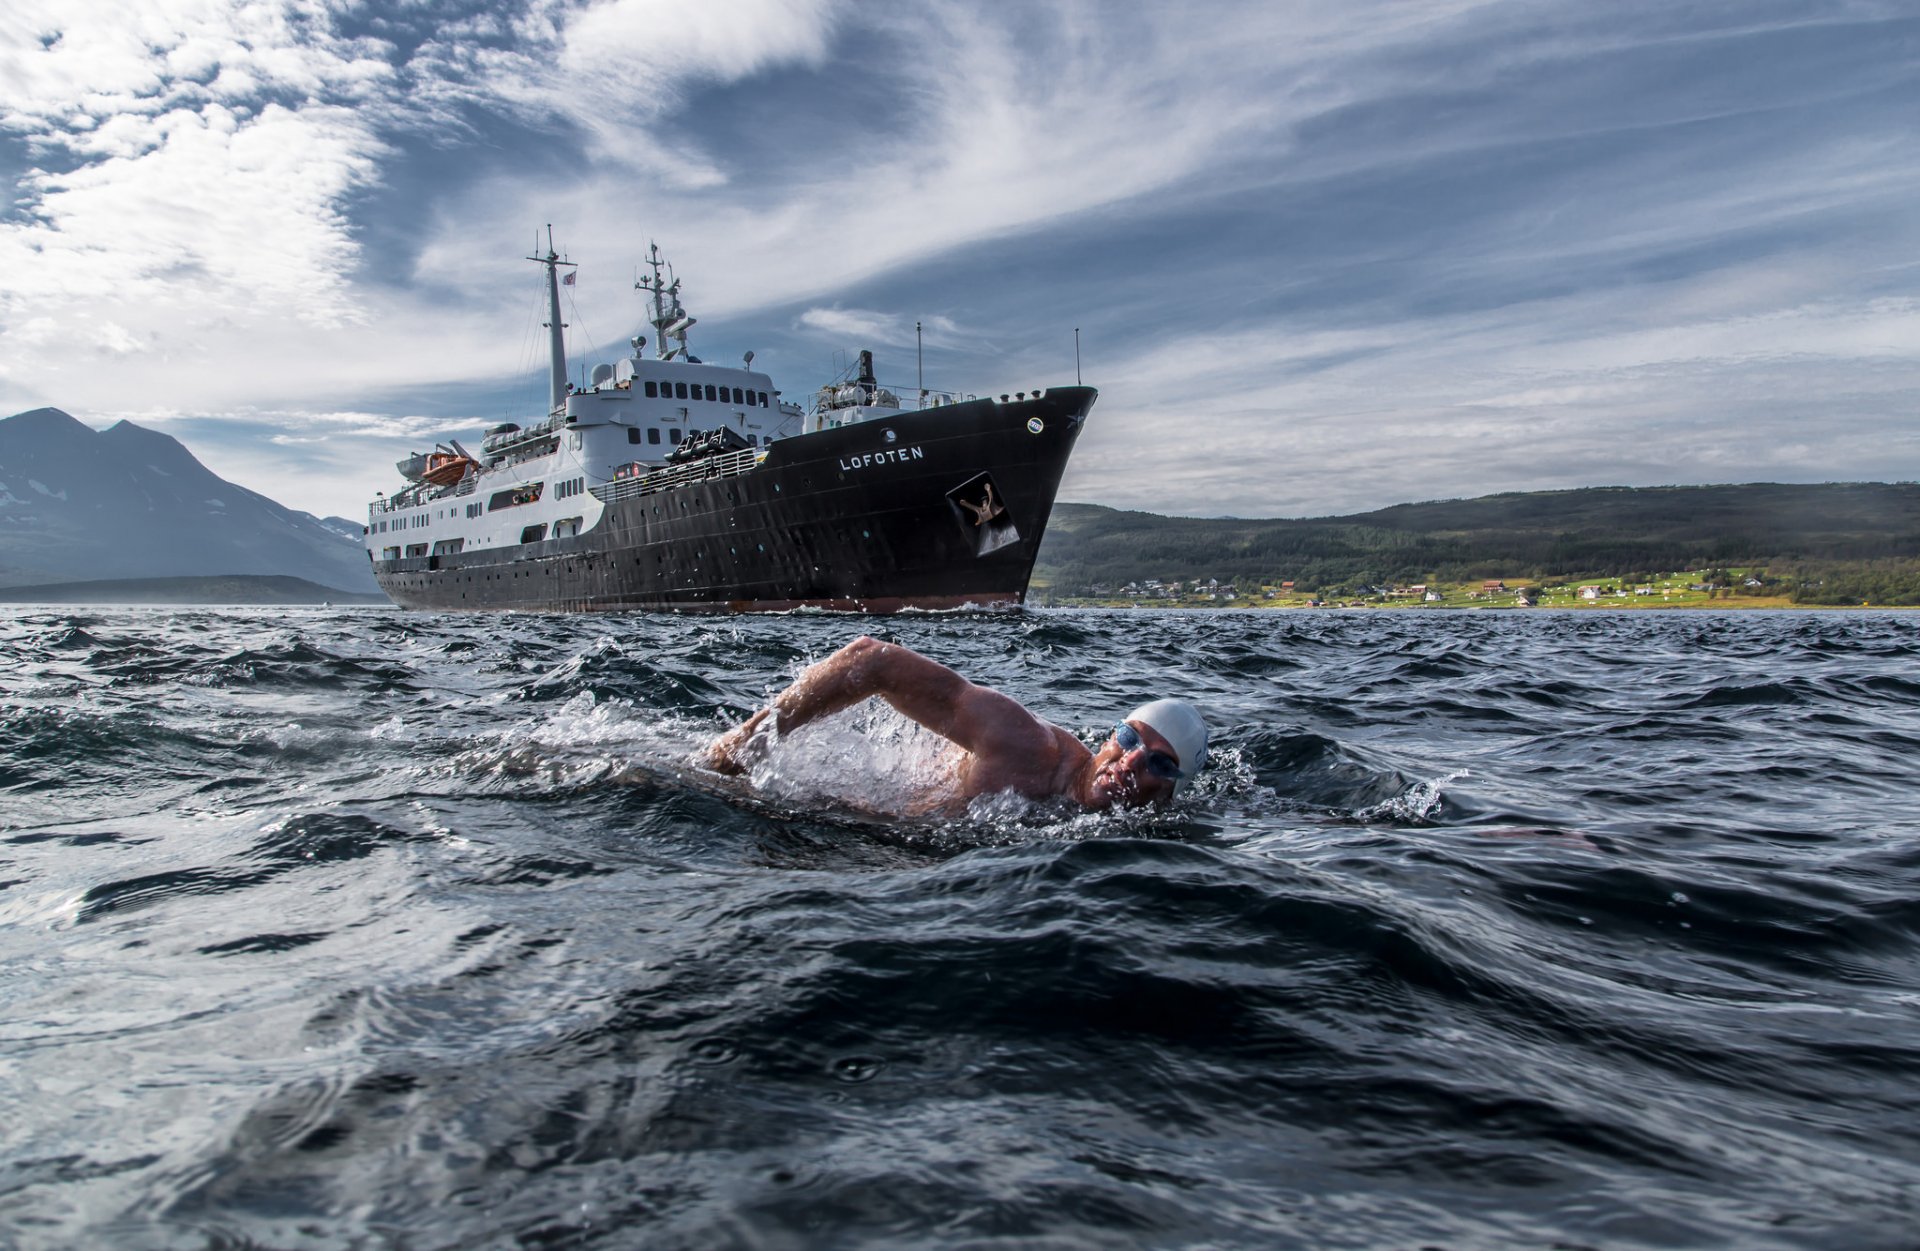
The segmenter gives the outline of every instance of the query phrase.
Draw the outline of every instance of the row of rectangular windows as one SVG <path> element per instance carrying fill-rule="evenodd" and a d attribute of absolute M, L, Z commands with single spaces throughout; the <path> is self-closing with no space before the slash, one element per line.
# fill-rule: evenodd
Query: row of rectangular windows
<path fill-rule="evenodd" d="M 644 383 L 644 395 L 649 398 L 704 399 L 711 402 L 731 403 L 766 408 L 770 407 L 770 398 L 767 392 L 748 391 L 738 387 L 718 387 L 713 384 L 689 384 L 685 382 L 660 382 L 647 379 Z"/>
<path fill-rule="evenodd" d="M 583 517 L 563 518 L 553 523 L 553 538 L 578 536 L 584 521 Z M 464 547 L 464 537 L 439 540 L 431 545 L 431 556 L 460 554 Z M 524 544 L 543 541 L 547 535 L 548 525 L 544 521 L 523 528 L 519 542 Z M 404 552 L 406 558 L 415 558 L 429 555 L 429 544 L 406 544 Z M 397 545 L 383 548 L 381 560 L 393 560 L 401 558 L 402 548 Z"/>

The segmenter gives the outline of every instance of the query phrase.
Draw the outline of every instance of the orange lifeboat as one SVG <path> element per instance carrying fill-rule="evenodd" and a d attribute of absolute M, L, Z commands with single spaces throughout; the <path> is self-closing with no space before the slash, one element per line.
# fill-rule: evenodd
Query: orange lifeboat
<path fill-rule="evenodd" d="M 425 481 L 441 486 L 457 484 L 468 472 L 477 470 L 480 466 L 473 458 L 456 453 L 436 452 L 429 455 L 423 477 Z"/>

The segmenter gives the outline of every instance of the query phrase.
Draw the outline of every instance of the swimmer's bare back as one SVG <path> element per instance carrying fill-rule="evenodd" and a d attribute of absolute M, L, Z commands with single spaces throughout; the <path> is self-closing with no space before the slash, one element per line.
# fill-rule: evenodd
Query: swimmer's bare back
<path fill-rule="evenodd" d="M 870 698 L 881 698 L 903 715 L 957 745 L 965 753 L 953 772 L 954 789 L 938 801 L 943 805 L 1010 790 L 1030 799 L 1068 798 L 1085 804 L 1084 785 L 1093 759 L 1087 748 L 1068 731 L 1039 719 L 1011 697 L 970 682 L 951 669 L 909 649 L 862 636 L 806 670 L 767 707 L 713 741 L 705 755 L 708 768 L 724 774 L 744 774 L 764 752 L 767 740 L 760 735 L 771 719 L 776 734 L 783 735 Z"/>

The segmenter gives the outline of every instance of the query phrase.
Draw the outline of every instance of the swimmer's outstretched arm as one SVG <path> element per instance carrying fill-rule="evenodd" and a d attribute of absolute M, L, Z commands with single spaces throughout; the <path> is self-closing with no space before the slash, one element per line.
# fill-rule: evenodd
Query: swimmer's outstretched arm
<path fill-rule="evenodd" d="M 782 735 L 871 697 L 881 697 L 902 714 L 968 750 L 978 753 L 1045 749 L 1051 745 L 1053 732 L 1010 697 L 969 682 L 951 669 L 909 649 L 862 636 L 806 670 L 766 708 L 718 738 L 707 749 L 706 764 L 722 773 L 744 773 L 753 755 L 751 744 L 769 718 L 775 718 L 775 730 Z"/>

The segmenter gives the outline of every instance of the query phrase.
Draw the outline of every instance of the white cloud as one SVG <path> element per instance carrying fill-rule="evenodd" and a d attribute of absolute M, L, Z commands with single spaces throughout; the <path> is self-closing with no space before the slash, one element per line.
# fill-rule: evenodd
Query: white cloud
<path fill-rule="evenodd" d="M 916 317 L 962 386 L 993 393 L 1060 379 L 1068 348 L 1022 318 L 1020 291 L 1062 307 L 1085 282 L 1114 302 L 1089 312 L 1150 351 L 1087 373 L 1106 393 L 1068 478 L 1067 494 L 1176 511 L 1319 511 L 1562 477 L 1701 472 L 1744 464 L 1873 465 L 1912 446 L 1890 413 L 1911 411 L 1920 322 L 1897 264 L 1920 250 L 1906 207 L 1920 188 L 1920 140 L 1894 122 L 1912 90 L 1898 55 L 1794 59 L 1846 24 L 1901 19 L 1897 4 L 1759 17 L 1630 4 L 1594 11 L 1509 0 L 1002 6 L 946 0 L 869 7 L 838 0 L 529 0 L 505 10 L 482 0 L 367 7 L 355 0 L 65 0 L 58 10 L 0 9 L 0 126 L 29 160 L 0 229 L 0 411 L 53 402 L 100 421 L 135 402 L 217 417 L 282 488 L 291 453 L 356 501 L 381 481 L 388 451 L 462 422 L 370 411 L 401 385 L 470 393 L 540 357 L 539 310 L 513 303 L 526 231 L 549 220 L 584 269 L 566 319 L 617 342 L 640 318 L 628 270 L 651 231 L 675 257 L 704 333 L 777 309 L 781 327 L 843 345 L 910 346 Z M 941 289 L 876 295 L 858 285 L 1016 240 L 1055 240 L 1074 260 L 1040 276 L 939 263 Z M 1312 239 L 1206 238 L 1194 210 L 1235 199 L 1293 219 Z M 550 148 L 502 173 L 501 119 Z M 1299 216 L 1319 201 L 1360 211 L 1364 224 Z M 740 135 L 791 135 L 792 151 L 740 150 Z M 367 274 L 368 255 L 407 257 L 413 270 Z M 450 151 L 473 159 L 448 189 L 436 181 Z M 1204 256 L 1205 287 L 1162 258 Z M 354 219 L 367 195 L 383 195 L 380 223 Z M 1719 59 L 1677 60 L 1719 40 Z M 1778 34 L 1770 62 L 1748 44 Z"/>
<path fill-rule="evenodd" d="M 98 338 L 99 344 L 109 352 L 123 355 L 143 350 L 144 344 L 123 327 L 110 321 L 101 326 Z"/>
<path fill-rule="evenodd" d="M 902 314 L 883 313 L 870 310 L 817 307 L 803 311 L 797 319 L 798 326 L 834 346 L 856 343 L 864 345 L 908 346 L 919 342 L 929 346 L 949 346 L 977 342 L 977 337 L 964 331 L 950 318 L 942 316 L 915 318 Z"/>
<path fill-rule="evenodd" d="M 1103 393 L 1063 484 L 1062 498 L 1196 515 L 1276 516 L 1358 511 L 1409 500 L 1588 484 L 1650 484 L 1703 481 L 1884 479 L 1920 463 L 1920 435 L 1907 416 L 1920 396 L 1920 300 L 1822 301 L 1760 314 L 1615 327 L 1646 295 L 1630 291 L 1578 295 L 1484 312 L 1396 322 L 1353 333 L 1313 332 L 1284 319 L 1233 335 L 1186 338 L 1096 376 Z M 1706 305 L 1706 292 L 1676 293 L 1677 306 Z"/>
<path fill-rule="evenodd" d="M 422 264 L 439 279 L 498 271 L 478 249 L 534 220 L 561 220 L 581 254 L 632 255 L 635 223 L 671 223 L 670 249 L 687 274 L 699 274 L 701 308 L 722 314 L 814 297 L 963 245 L 1055 221 L 1188 180 L 1252 134 L 1272 138 L 1287 115 L 1266 86 L 1274 75 L 1273 50 L 1291 25 L 1278 17 L 1221 6 L 1161 13 L 1083 8 L 992 11 L 955 3 L 930 3 L 862 15 L 880 22 L 905 59 L 889 79 L 889 111 L 872 126 L 822 138 L 833 157 L 798 170 L 771 200 L 718 153 L 684 152 L 678 157 L 704 172 L 675 181 L 634 181 L 617 165 L 588 168 L 562 195 L 505 177 L 447 212 Z M 795 35 L 784 47 L 802 64 L 818 57 L 816 45 Z M 700 67 L 709 76 L 745 65 L 710 61 Z M 847 70 L 863 79 L 891 63 Z M 515 88 L 538 94 L 545 78 Z M 758 51 L 755 67 L 773 59 Z"/>
<path fill-rule="evenodd" d="M 674 251 L 698 278 L 699 311 L 719 314 L 811 294 L 963 242 L 1118 199 L 1179 177 L 1266 106 L 1228 83 L 1224 62 L 1183 95 L 1190 58 L 1233 48 L 1212 22 L 1197 48 L 1167 39 L 1171 17 L 1122 33 L 1078 10 L 1037 27 L 1034 49 L 983 13 L 944 3 L 887 18 L 901 47 L 944 49 L 899 78 L 900 114 L 856 171 L 831 164 L 763 209 L 712 190 L 735 172 L 687 138 L 653 150 L 632 136 L 673 131 L 659 123 L 692 86 L 823 61 L 838 17 L 828 2 L 693 7 L 627 0 L 581 6 L 538 3 L 507 23 L 482 12 L 448 24 L 400 66 L 392 46 L 338 36 L 326 6 L 301 0 L 201 0 L 193 4 L 77 5 L 55 22 L 13 18 L 0 34 L 0 121 L 49 158 L 22 181 L 29 212 L 0 229 L 0 359 L 65 337 L 75 346 L 61 366 L 84 362 L 89 342 L 122 372 L 114 382 L 210 412 L 294 388 L 344 398 L 377 380 L 471 378 L 473 358 L 500 361 L 514 318 L 470 309 L 497 306 L 508 256 L 497 245 L 533 221 L 561 219 L 583 256 L 632 258 L 634 216 L 677 223 Z M 444 206 L 420 252 L 420 276 L 473 299 L 460 315 L 435 314 L 424 299 L 356 286 L 360 247 L 346 209 L 350 196 L 381 181 L 394 129 L 417 104 L 438 123 L 475 103 L 585 127 L 602 159 L 560 190 L 522 178 L 482 187 L 462 204 Z M 8 371 L 19 402 L 48 400 L 104 410 L 112 402 L 40 354 Z M 632 323 L 637 309 L 623 282 L 582 297 L 598 326 Z M 620 172 L 633 163 L 694 173 L 673 185 Z M 904 344 L 912 326 L 892 315 L 878 341 Z M 958 343 L 950 318 L 922 315 L 929 331 Z M 83 323 L 110 318 L 121 331 L 104 339 Z M 1254 73 L 1259 58 L 1241 48 L 1233 73 Z M 1079 50 L 1060 73 L 1039 72 L 1051 59 Z"/>
<path fill-rule="evenodd" d="M 902 319 L 896 315 L 883 314 L 870 311 L 833 308 L 815 308 L 804 311 L 798 319 L 799 325 L 836 343 L 848 341 L 895 343 L 901 341 L 900 328 Z"/>
<path fill-rule="evenodd" d="M 826 58 L 839 0 L 780 0 L 747 4 L 688 4 L 680 0 L 612 0 L 582 9 L 564 24 L 551 73 L 536 79 L 543 103 L 573 119 L 595 138 L 595 156 L 639 164 L 690 189 L 707 189 L 727 181 L 718 167 L 689 146 L 657 147 L 650 125 L 678 103 L 687 85 L 709 80 L 735 81 L 780 65 L 817 64 Z M 591 93 L 577 89 L 582 82 L 595 84 Z"/>
<path fill-rule="evenodd" d="M 77 4 L 10 18 L 0 29 L 0 127 L 26 138 L 39 163 L 18 181 L 23 211 L 0 230 L 0 353 L 27 341 L 22 320 L 50 321 L 60 332 L 119 356 L 207 351 L 211 339 L 239 348 L 240 326 L 269 319 L 329 327 L 360 316 L 348 277 L 359 255 L 344 210 L 345 197 L 374 181 L 387 150 L 358 109 L 390 79 L 392 70 L 363 44 L 327 37 L 323 12 L 309 5 L 203 1 L 173 4 Z M 81 324 L 105 312 L 114 317 L 108 335 L 89 334 Z"/>
<path fill-rule="evenodd" d="M 97 352 L 121 370 L 114 387 L 164 393 L 181 406 L 217 410 L 265 393 L 320 390 L 343 395 L 383 378 L 472 377 L 472 355 L 511 340 L 512 317 L 433 315 L 426 299 L 358 287 L 361 244 L 348 212 L 353 195 L 382 183 L 396 136 L 418 125 L 452 126 L 459 107 L 475 103 L 593 127 L 646 121 L 674 103 L 686 82 L 758 72 L 778 59 L 818 55 L 832 26 L 830 6 L 808 3 L 686 7 L 622 0 L 599 4 L 536 3 L 509 23 L 482 11 L 448 23 L 401 65 L 393 45 L 342 36 L 325 0 L 187 0 L 125 4 L 78 0 L 53 11 L 0 15 L 0 129 L 26 138 L 37 163 L 18 182 L 19 212 L 0 226 L 0 354 L 17 403 L 46 399 L 90 408 L 100 401 L 70 368 Z M 474 337 L 429 352 L 450 320 Z M 491 30 L 497 46 L 465 46 L 464 35 Z M 408 348 L 388 348 L 395 335 L 421 336 Z M 60 361 L 38 349 L 65 343 Z M 352 327 L 377 322 L 371 336 Z"/>

